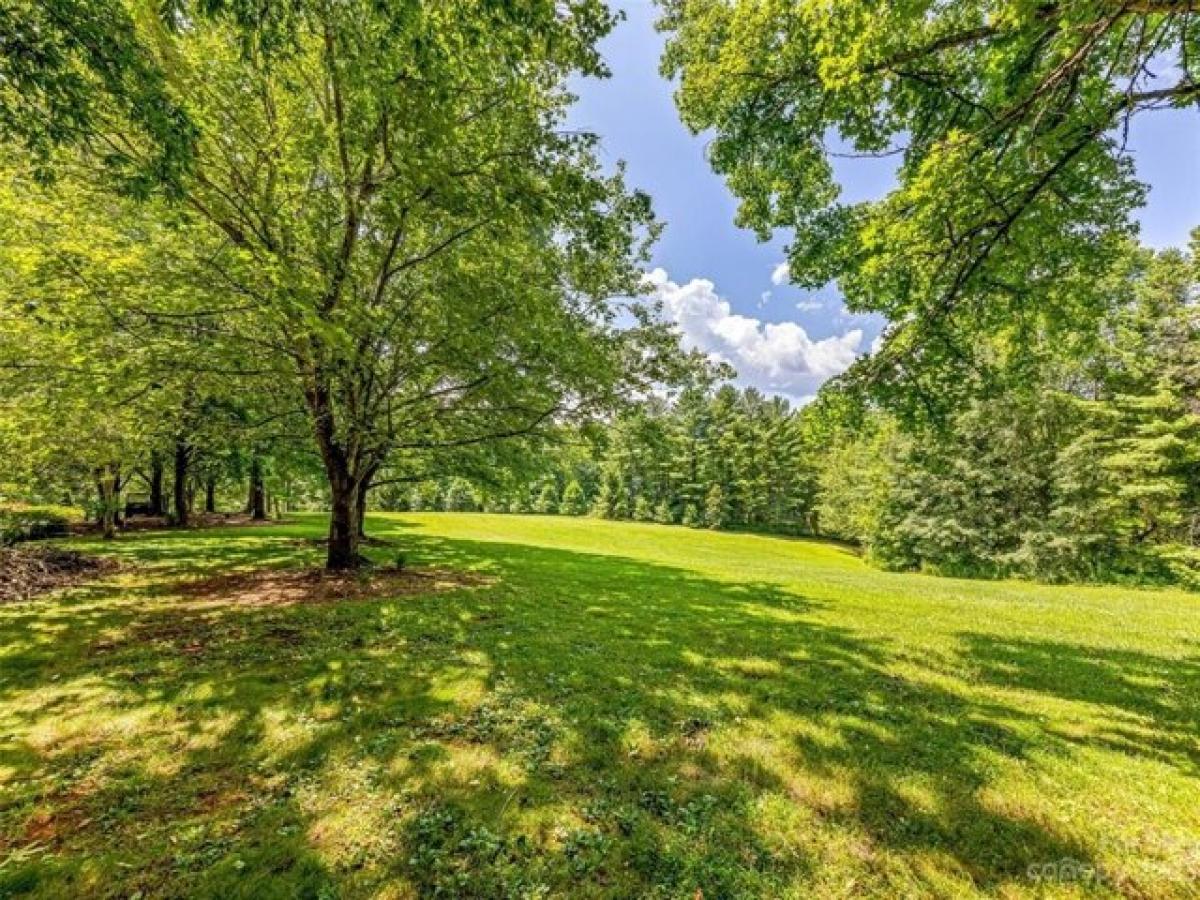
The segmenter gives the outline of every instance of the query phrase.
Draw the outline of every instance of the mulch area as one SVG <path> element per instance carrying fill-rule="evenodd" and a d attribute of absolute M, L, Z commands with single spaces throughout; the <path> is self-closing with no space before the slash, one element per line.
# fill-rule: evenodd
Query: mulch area
<path fill-rule="evenodd" d="M 41 594 L 76 585 L 116 571 L 120 567 L 115 560 L 93 556 L 76 551 L 50 546 L 11 547 L 0 551 L 0 603 L 16 602 L 31 599 Z"/>
<path fill-rule="evenodd" d="M 316 604 L 417 595 L 485 585 L 490 581 L 480 575 L 450 570 L 372 567 L 350 572 L 329 572 L 319 569 L 270 569 L 222 574 L 202 579 L 181 582 L 174 591 L 187 599 L 245 606 L 284 606 L 300 604 Z"/>

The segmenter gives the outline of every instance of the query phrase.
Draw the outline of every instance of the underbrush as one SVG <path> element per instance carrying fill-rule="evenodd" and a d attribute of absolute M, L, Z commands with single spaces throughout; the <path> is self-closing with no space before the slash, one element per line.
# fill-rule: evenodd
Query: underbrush
<path fill-rule="evenodd" d="M 917 572 L 941 577 L 986 580 L 1022 579 L 1048 584 L 1079 584 L 1112 585 L 1152 588 L 1177 588 L 1200 592 L 1200 548 L 1181 544 L 1158 544 L 1135 548 L 1106 545 L 1097 547 L 1079 546 L 1083 542 L 1061 540 L 1052 536 L 1042 541 L 1027 541 L 1015 550 L 983 550 L 973 547 L 938 548 L 917 550 L 911 547 L 877 546 L 867 548 L 863 558 L 872 564 L 889 572 Z"/>
<path fill-rule="evenodd" d="M 15 503 L 0 504 L 0 546 L 9 546 L 24 541 L 64 536 L 68 534 L 71 524 L 83 519 L 77 508 L 55 505 L 35 505 Z"/>

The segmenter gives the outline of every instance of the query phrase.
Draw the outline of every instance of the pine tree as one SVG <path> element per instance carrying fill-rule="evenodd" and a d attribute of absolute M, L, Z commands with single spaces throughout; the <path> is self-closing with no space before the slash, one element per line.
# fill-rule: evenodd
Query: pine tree
<path fill-rule="evenodd" d="M 543 487 L 540 492 L 534 508 L 535 512 L 542 514 L 554 514 L 558 512 L 560 506 L 557 488 L 554 481 L 548 481 Z"/>
<path fill-rule="evenodd" d="M 1195 489 L 1200 473 L 1200 420 L 1164 379 L 1150 394 L 1120 395 L 1110 400 L 1081 403 L 1088 416 L 1082 432 L 1064 451 L 1059 460 L 1058 502 L 1053 518 L 1059 547 L 1071 549 L 1071 554 L 1063 553 L 1065 574 L 1095 577 L 1133 575 L 1151 578 L 1167 577 L 1171 565 L 1159 548 L 1165 545 L 1189 545 L 1194 542 L 1193 525 L 1196 507 Z"/>
<path fill-rule="evenodd" d="M 654 513 L 654 521 L 663 524 L 671 524 L 675 521 L 670 502 L 664 498 L 656 507 Z"/>
<path fill-rule="evenodd" d="M 617 518 L 617 504 L 621 491 L 618 474 L 612 465 L 606 465 L 601 478 L 600 489 L 592 505 L 591 514 L 596 517 L 610 519 Z"/>
<path fill-rule="evenodd" d="M 443 502 L 443 508 L 449 512 L 472 511 L 478 508 L 478 498 L 469 482 L 461 478 L 456 478 L 451 480 L 446 490 Z"/>
<path fill-rule="evenodd" d="M 633 515 L 634 520 L 642 522 L 654 521 L 654 508 L 648 499 L 644 496 L 639 496 L 635 503 Z"/>
<path fill-rule="evenodd" d="M 559 512 L 564 515 L 576 516 L 583 515 L 587 508 L 586 498 L 582 488 L 578 481 L 571 480 L 564 490 Z"/>
<path fill-rule="evenodd" d="M 719 484 L 713 484 L 707 493 L 705 503 L 704 524 L 711 529 L 721 529 L 726 522 L 727 511 L 725 497 L 725 493 Z"/>

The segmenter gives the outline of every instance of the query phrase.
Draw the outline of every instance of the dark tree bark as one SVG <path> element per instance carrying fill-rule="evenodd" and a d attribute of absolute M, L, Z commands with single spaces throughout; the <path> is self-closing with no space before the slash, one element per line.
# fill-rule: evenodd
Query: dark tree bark
<path fill-rule="evenodd" d="M 338 437 L 328 381 L 318 367 L 307 373 L 306 401 L 312 418 L 313 429 L 330 488 L 331 510 L 326 566 L 327 570 L 344 570 L 357 568 L 367 562 L 359 551 L 359 503 L 360 485 L 370 467 L 363 461 L 361 447 L 344 443 Z"/>
<path fill-rule="evenodd" d="M 174 510 L 174 523 L 181 527 L 186 527 L 190 521 L 189 473 L 193 447 L 182 437 L 176 440 L 174 452 L 174 481 L 173 488 Z"/>
<path fill-rule="evenodd" d="M 250 471 L 250 480 L 248 504 L 248 511 L 254 520 L 263 520 L 267 519 L 266 498 L 263 469 L 261 459 L 257 456 L 253 456 Z"/>
<path fill-rule="evenodd" d="M 358 486 L 348 474 L 330 479 L 332 505 L 326 567 L 331 570 L 343 570 L 357 568 L 365 561 L 359 552 L 359 541 Z"/>
<path fill-rule="evenodd" d="M 123 530 L 126 526 L 125 510 L 122 501 L 122 495 L 125 485 L 119 464 L 113 464 L 111 468 L 112 476 L 112 498 L 114 514 L 114 521 L 117 528 Z"/>
<path fill-rule="evenodd" d="M 150 494 L 150 511 L 152 516 L 166 516 L 166 499 L 164 493 L 164 469 L 161 456 L 156 452 L 151 455 Z"/>
<path fill-rule="evenodd" d="M 210 475 L 205 482 L 205 512 L 213 515 L 216 511 L 215 493 L 216 489 L 216 478 Z"/>

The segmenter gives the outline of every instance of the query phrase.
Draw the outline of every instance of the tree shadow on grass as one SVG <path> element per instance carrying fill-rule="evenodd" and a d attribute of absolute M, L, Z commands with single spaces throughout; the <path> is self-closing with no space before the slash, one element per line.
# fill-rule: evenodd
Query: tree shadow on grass
<path fill-rule="evenodd" d="M 14 737 L 0 751 L 0 849 L 16 861 L 0 869 L 0 893 L 26 889 L 52 896 L 85 883 L 112 893 L 272 896 L 366 896 L 384 888 L 462 896 L 572 895 L 763 896 L 820 885 L 829 845 L 850 838 L 854 853 L 840 864 L 869 891 L 888 893 L 914 883 L 929 859 L 962 891 L 1022 882 L 1029 863 L 1067 857 L 1087 863 L 1090 850 L 1045 825 L 988 807 L 981 798 L 996 758 L 1027 759 L 1025 715 L 898 672 L 888 643 L 819 621 L 820 605 L 772 584 L 723 582 L 636 560 L 519 545 L 405 536 L 413 564 L 474 569 L 497 577 L 489 587 L 392 600 L 263 608 L 187 604 L 171 592 L 169 579 L 217 565 L 284 565 L 309 560 L 292 542 L 201 534 L 164 535 L 130 553 L 161 566 L 162 580 L 133 590 L 109 588 L 0 615 L 0 646 L 20 645 L 29 629 L 49 617 L 56 654 L 0 657 L 0 726 Z"/>
<path fill-rule="evenodd" d="M 1102 709 L 1102 725 L 1088 734 L 1058 732 L 1063 740 L 1107 748 L 1125 754 L 1150 757 L 1193 775 L 1200 773 L 1200 657 L 1172 658 L 1131 650 L 1079 646 L 1064 642 L 1023 640 L 975 633 L 965 635 L 966 653 L 982 680 L 1003 688 L 1034 692 L 1061 700 L 1091 704 Z"/>
<path fill-rule="evenodd" d="M 310 564 L 318 562 L 321 558 L 320 548 L 306 537 L 263 533 L 260 529 L 240 531 L 169 531 L 123 536 L 112 542 L 96 540 L 75 543 L 80 549 L 111 556 L 135 569 L 164 569 L 175 575 L 196 575 L 241 568 Z"/>

